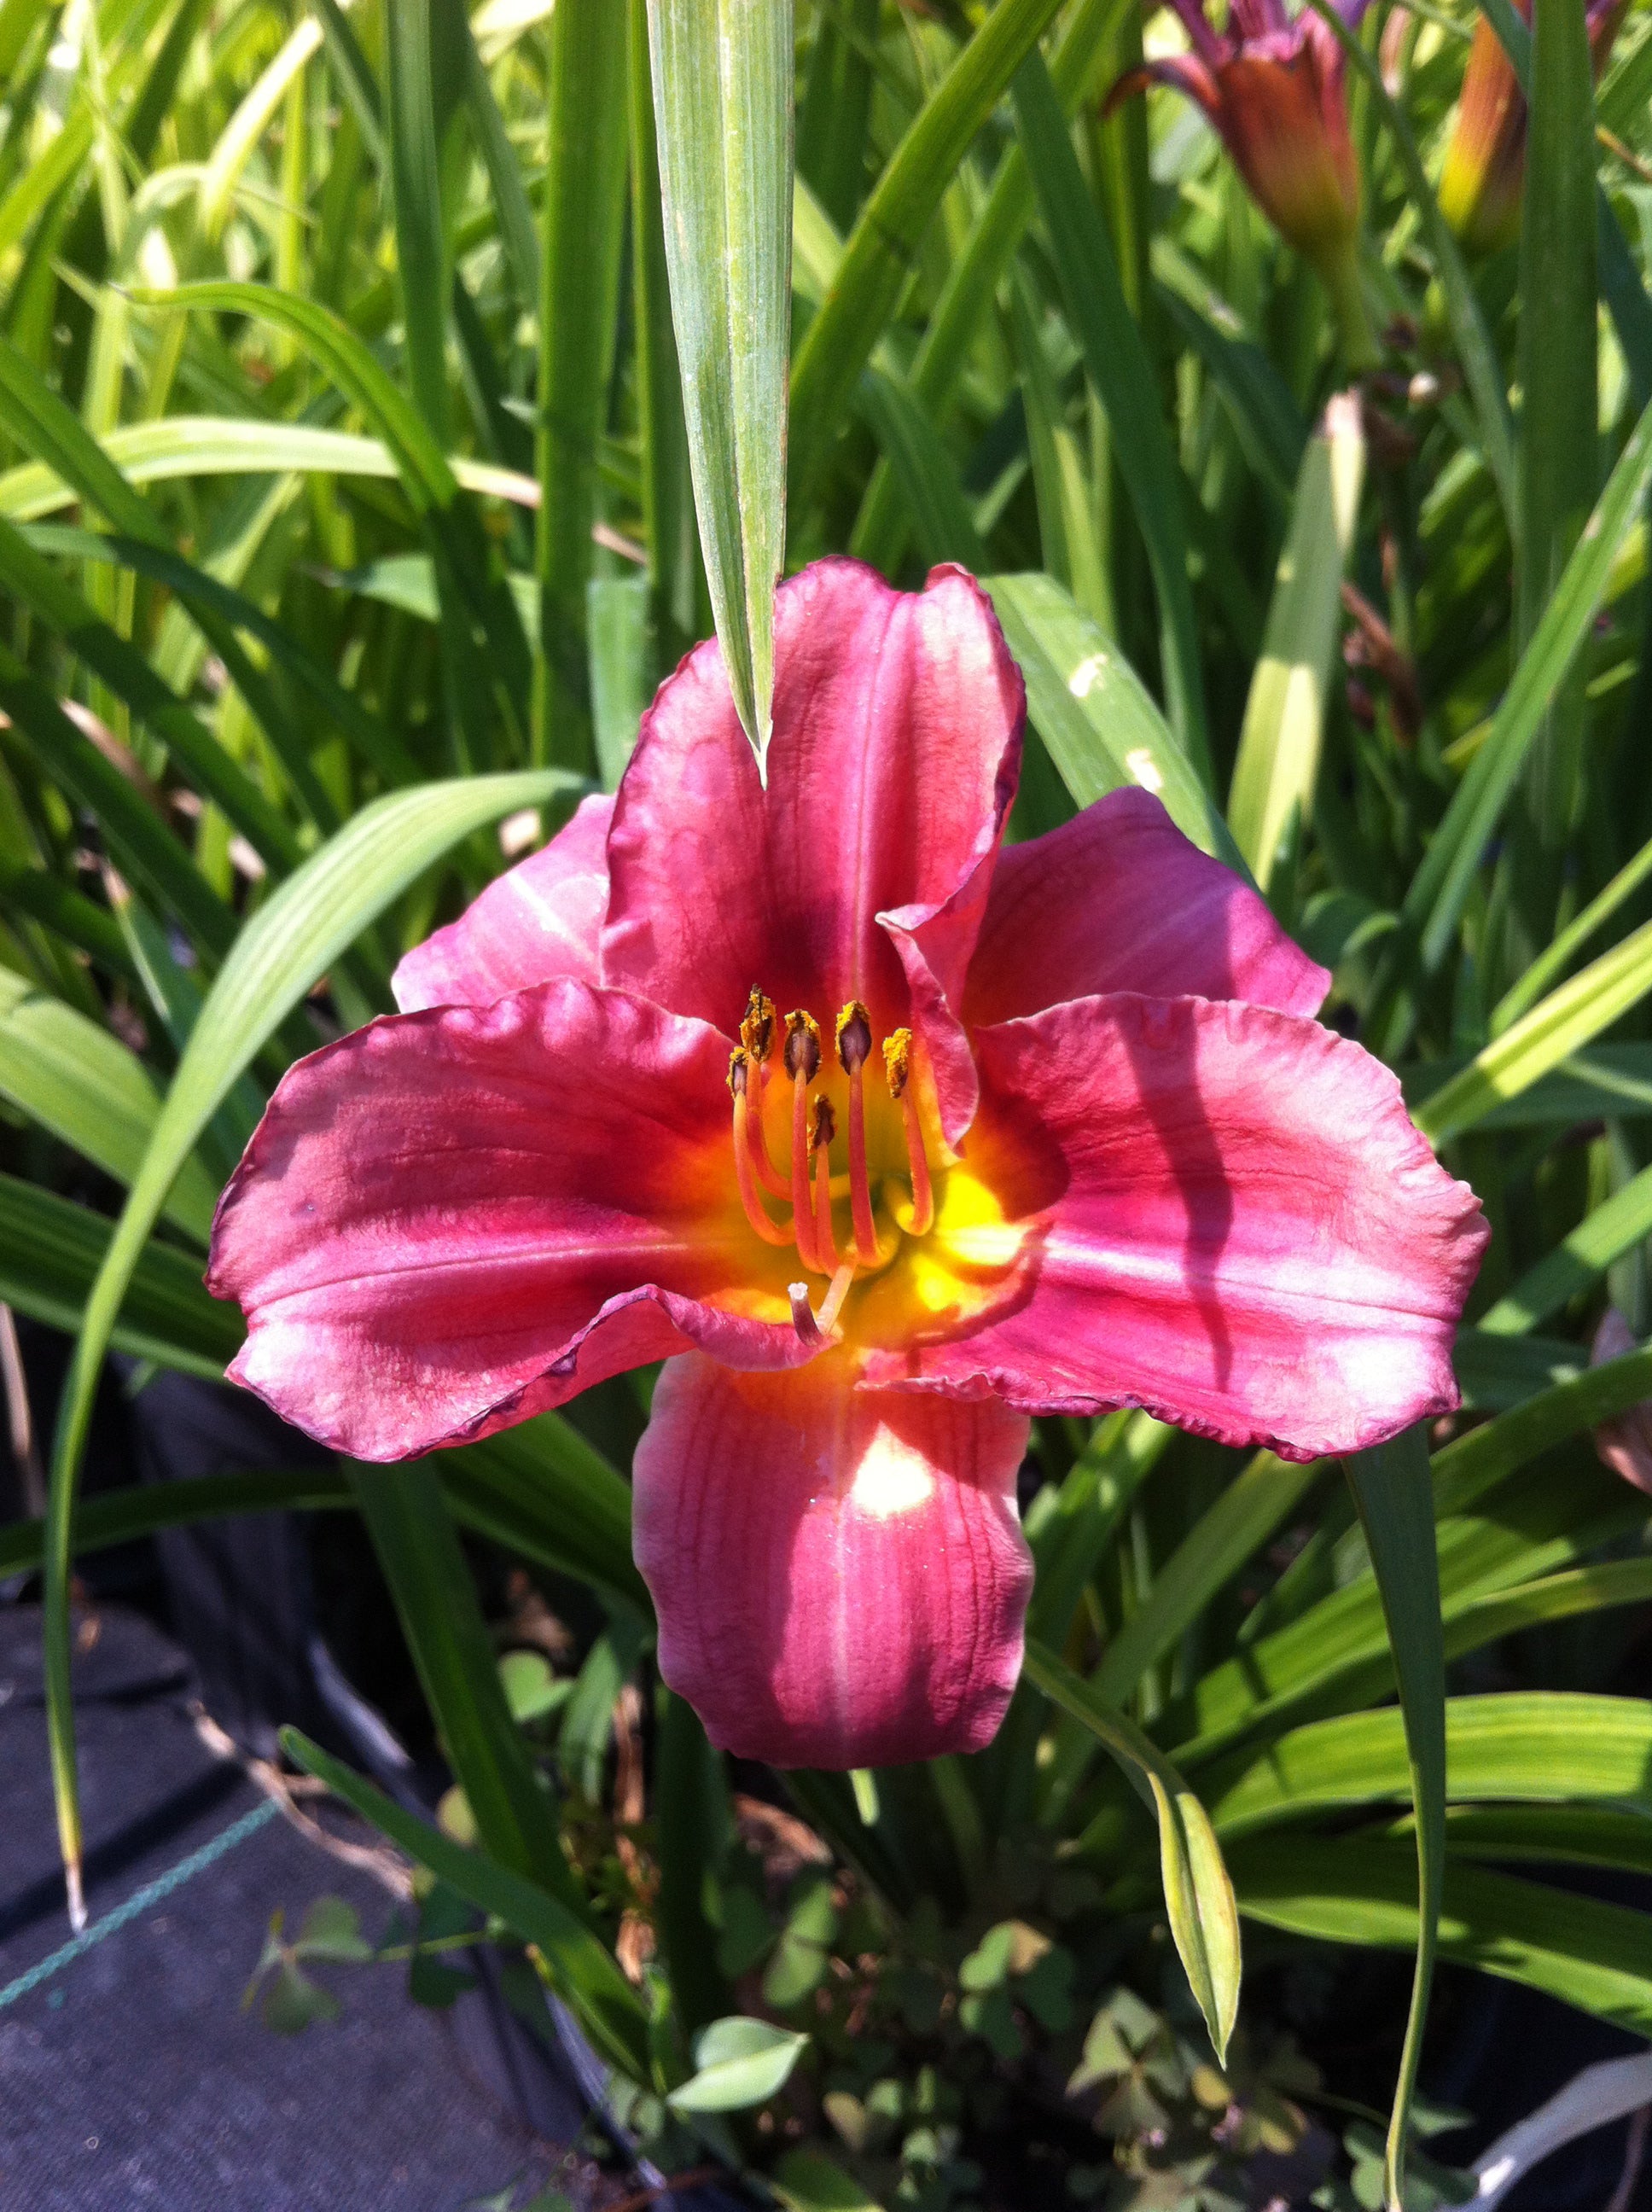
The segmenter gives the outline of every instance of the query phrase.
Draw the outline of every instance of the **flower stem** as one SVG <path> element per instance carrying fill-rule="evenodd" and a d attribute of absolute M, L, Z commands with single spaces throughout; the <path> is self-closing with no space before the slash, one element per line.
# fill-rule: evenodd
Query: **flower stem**
<path fill-rule="evenodd" d="M 1360 276 L 1357 244 L 1351 239 L 1343 247 L 1327 252 L 1318 264 L 1318 272 L 1329 295 L 1339 328 L 1345 368 L 1351 376 L 1359 376 L 1379 365 L 1381 356 L 1366 305 Z"/>

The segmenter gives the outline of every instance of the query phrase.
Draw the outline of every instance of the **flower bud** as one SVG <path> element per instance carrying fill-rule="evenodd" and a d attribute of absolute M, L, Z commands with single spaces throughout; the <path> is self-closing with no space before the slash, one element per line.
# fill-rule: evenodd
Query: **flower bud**
<path fill-rule="evenodd" d="M 1440 177 L 1438 197 L 1441 210 L 1464 247 L 1473 254 L 1491 254 L 1512 244 L 1519 235 L 1528 111 L 1512 65 L 1489 19 L 1478 20 L 1463 80 L 1458 112 Z M 1594 0 L 1586 11 L 1592 59 L 1597 82 L 1608 58 L 1627 0 Z M 1532 21 L 1532 0 L 1514 0 L 1527 25 Z"/>
<path fill-rule="evenodd" d="M 1280 0 L 1235 0 L 1224 33 L 1214 33 L 1194 0 L 1173 0 L 1193 45 L 1187 55 L 1152 61 L 1126 74 L 1109 93 L 1104 112 L 1150 82 L 1169 86 L 1196 101 L 1216 128 L 1254 202 L 1288 243 L 1312 264 L 1336 303 L 1351 349 L 1361 367 L 1375 354 L 1359 296 L 1357 251 L 1361 203 L 1360 173 L 1350 129 L 1345 85 L 1345 58 L 1335 32 L 1309 9 L 1289 19 Z M 1357 21 L 1364 0 L 1343 0 L 1344 20 Z"/>

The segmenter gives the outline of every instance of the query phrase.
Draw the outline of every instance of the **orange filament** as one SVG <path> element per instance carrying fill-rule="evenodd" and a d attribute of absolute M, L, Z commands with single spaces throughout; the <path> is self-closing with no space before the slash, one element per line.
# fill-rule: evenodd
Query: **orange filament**
<path fill-rule="evenodd" d="M 763 1110 L 767 1062 L 773 1052 L 775 1033 L 775 1012 L 774 1003 L 754 984 L 750 994 L 739 1034 L 749 1060 L 751 1103 L 748 1116 L 753 1163 L 759 1182 L 773 1194 L 784 1198 L 791 1195 L 790 1179 L 774 1166 L 766 1141 Z"/>
<path fill-rule="evenodd" d="M 836 1051 L 849 1084 L 848 1142 L 851 1205 L 857 1256 L 861 1265 L 877 1264 L 878 1245 L 866 1164 L 862 1069 L 872 1050 L 872 1034 L 866 1008 L 856 1000 L 847 1004 L 839 1015 L 835 1033 Z"/>
<path fill-rule="evenodd" d="M 919 1115 L 909 1086 L 912 1036 L 909 1029 L 897 1029 L 883 1044 L 886 1078 L 890 1096 L 901 1103 L 908 1152 L 913 1197 L 909 1234 L 924 1236 L 932 1225 L 934 1213 L 932 1189 Z"/>
<path fill-rule="evenodd" d="M 823 1096 L 814 1099 L 814 1123 L 811 1141 L 815 1158 L 814 1179 L 814 1230 L 817 1255 L 823 1271 L 830 1273 L 837 1269 L 839 1260 L 833 1226 L 829 1150 L 835 1133 L 835 1118 L 830 1104 Z"/>
<path fill-rule="evenodd" d="M 731 1055 L 728 1082 L 733 1102 L 733 1143 L 737 1182 L 744 1210 L 753 1230 L 766 1242 L 779 1248 L 793 1244 L 792 1230 L 777 1224 L 764 1210 L 755 1179 L 750 1125 L 750 1061 L 744 1050 L 738 1048 Z"/>
<path fill-rule="evenodd" d="M 881 1269 L 895 1258 L 903 1234 L 923 1236 L 934 1224 L 935 1201 L 921 1119 L 909 1082 L 914 1041 L 909 1029 L 896 1030 L 884 1042 L 882 1050 L 890 1097 L 901 1107 L 911 1182 L 911 1209 L 898 1205 L 891 1218 L 875 1213 L 867 1160 L 864 1073 L 874 1042 L 868 1011 L 858 1000 L 845 1005 L 836 1022 L 834 1045 L 848 1086 L 847 1173 L 832 1176 L 830 1154 L 838 1130 L 837 1111 L 829 1097 L 810 1091 L 823 1065 L 820 1028 L 805 1009 L 785 1017 L 783 1042 L 773 1003 L 754 987 L 740 1028 L 741 1044 L 731 1055 L 728 1079 L 732 1102 L 736 1171 L 742 1206 L 756 1234 L 772 1247 L 794 1247 L 804 1271 L 829 1279 L 820 1308 L 812 1307 L 807 1281 L 787 1285 L 793 1321 L 800 1338 L 814 1350 L 835 1339 L 840 1316 L 859 1268 Z M 765 1066 L 779 1042 L 780 1063 L 793 1091 L 790 1175 L 783 1175 L 770 1159 L 762 1120 Z M 834 1218 L 834 1201 L 847 1194 L 853 1219 L 852 1249 L 840 1249 Z M 791 1218 L 778 1223 L 767 1212 L 762 1194 L 764 1188 L 791 1201 Z"/>
<path fill-rule="evenodd" d="M 784 1064 L 793 1082 L 791 1194 L 793 1209 L 793 1231 L 799 1257 L 807 1270 L 823 1272 L 815 1249 L 810 1170 L 809 1086 L 819 1067 L 821 1058 L 818 1027 L 805 1012 L 797 1011 L 787 1016 L 787 1032 L 783 1054 Z"/>
<path fill-rule="evenodd" d="M 763 1113 L 766 1073 L 761 1064 L 754 1063 L 751 1071 L 752 1103 L 747 1122 L 752 1162 L 758 1182 L 774 1196 L 789 1199 L 792 1188 L 789 1176 L 776 1168 L 772 1161 L 766 1136 Z"/>
<path fill-rule="evenodd" d="M 812 1224 L 813 1211 L 809 1163 L 807 1080 L 800 1074 L 794 1079 L 791 1192 L 793 1211 L 794 1238 L 801 1261 L 807 1269 L 818 1270 Z"/>

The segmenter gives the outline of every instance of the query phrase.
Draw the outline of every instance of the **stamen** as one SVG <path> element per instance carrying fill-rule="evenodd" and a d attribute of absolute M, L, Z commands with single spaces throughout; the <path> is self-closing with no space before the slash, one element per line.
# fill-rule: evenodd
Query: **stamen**
<path fill-rule="evenodd" d="M 742 1204 L 750 1225 L 762 1240 L 777 1247 L 790 1246 L 793 1241 L 792 1231 L 775 1224 L 763 1208 L 754 1176 L 750 1114 L 750 1060 L 744 1048 L 737 1048 L 731 1055 L 727 1081 L 733 1102 L 733 1142 L 737 1181 Z"/>
<path fill-rule="evenodd" d="M 750 990 L 738 1034 L 749 1056 L 750 1104 L 748 1115 L 753 1164 L 762 1187 L 778 1197 L 790 1198 L 790 1178 L 774 1165 L 768 1151 L 763 1109 L 767 1079 L 765 1064 L 773 1053 L 775 1034 L 775 1011 L 774 1004 L 755 984 Z"/>
<path fill-rule="evenodd" d="M 811 1141 L 815 1158 L 814 1182 L 814 1220 L 817 1255 L 824 1271 L 835 1271 L 839 1264 L 832 1216 L 829 1149 L 835 1134 L 835 1117 L 829 1100 L 818 1094 L 813 1102 L 814 1122 Z"/>
<path fill-rule="evenodd" d="M 787 1032 L 783 1050 L 783 1062 L 793 1082 L 791 1194 L 793 1210 L 793 1230 L 799 1256 L 806 1269 L 824 1273 L 815 1249 L 810 1170 L 808 1087 L 819 1068 L 821 1055 L 818 1027 L 806 1012 L 795 1011 L 787 1016 Z"/>
<path fill-rule="evenodd" d="M 888 1088 L 892 1098 L 898 1100 L 903 1096 L 909 1078 L 912 1033 L 908 1028 L 899 1028 L 884 1041 L 882 1048 Z"/>
<path fill-rule="evenodd" d="M 768 1058 L 774 1044 L 775 1011 L 773 1001 L 768 999 L 758 986 L 754 985 L 749 994 L 746 1011 L 740 1029 L 741 1041 L 755 1065 L 760 1067 Z"/>
<path fill-rule="evenodd" d="M 912 1217 L 908 1232 L 915 1236 L 924 1236 L 933 1224 L 934 1212 L 932 1189 L 918 1111 L 909 1088 L 911 1030 L 901 1028 L 883 1043 L 886 1077 L 890 1094 L 902 1106 L 912 1188 Z"/>
<path fill-rule="evenodd" d="M 820 1068 L 821 1042 L 818 1025 L 808 1012 L 796 1009 L 787 1016 L 787 1033 L 782 1056 L 787 1073 L 795 1078 L 801 1074 L 806 1081 L 812 1081 Z"/>
<path fill-rule="evenodd" d="M 872 1034 L 866 1008 L 857 1000 L 846 1005 L 838 1017 L 835 1033 L 836 1050 L 849 1084 L 848 1145 L 851 1203 L 857 1256 L 862 1265 L 876 1264 L 878 1244 L 866 1164 L 862 1069 L 872 1050 Z"/>
<path fill-rule="evenodd" d="M 840 1062 L 846 1071 L 852 1073 L 859 1070 L 870 1056 L 872 1041 L 870 1018 L 865 1006 L 857 1000 L 847 1003 L 840 1012 L 835 1027 L 835 1044 Z"/>

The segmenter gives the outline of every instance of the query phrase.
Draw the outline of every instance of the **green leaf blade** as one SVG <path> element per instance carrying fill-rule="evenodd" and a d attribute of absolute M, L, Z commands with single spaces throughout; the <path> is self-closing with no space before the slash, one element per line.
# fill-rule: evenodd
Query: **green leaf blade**
<path fill-rule="evenodd" d="M 738 711 L 763 772 L 772 726 L 774 593 L 784 562 L 793 151 L 793 4 L 782 0 L 649 0 L 648 16 L 665 250 L 701 539 L 717 629 Z"/>
<path fill-rule="evenodd" d="M 1339 626 L 1340 584 L 1354 538 L 1364 465 L 1364 443 L 1357 399 L 1351 395 L 1332 402 L 1322 432 L 1309 440 L 1299 470 L 1286 543 L 1278 568 L 1261 659 L 1253 676 L 1229 798 L 1228 821 L 1260 888 L 1266 893 L 1279 853 L 1311 819 Z"/>
<path fill-rule="evenodd" d="M 1044 1694 L 1097 1737 L 1155 1813 L 1159 1832 L 1162 1875 L 1172 1932 L 1219 2062 L 1223 2063 L 1236 2016 L 1242 1966 L 1237 1910 L 1219 1844 L 1203 1806 L 1169 1760 L 1133 1723 L 1107 1705 L 1093 1688 L 1042 1646 L 1028 1644 L 1024 1671 Z"/>
<path fill-rule="evenodd" d="M 386 797 L 364 809 L 278 889 L 238 938 L 194 1026 L 124 1210 L 92 1286 L 60 1406 L 51 1475 L 43 1632 L 54 1789 L 73 1918 L 83 1918 L 79 1871 L 81 1846 L 70 1663 L 69 1567 L 78 1472 L 102 1360 L 135 1267 L 185 1163 L 212 1116 L 258 1053 L 326 969 L 416 878 L 471 831 L 520 806 L 540 804 L 580 785 L 557 770 L 542 770 L 422 787 Z"/>
<path fill-rule="evenodd" d="M 1405 2163 L 1442 1910 L 1447 1782 L 1444 1654 L 1430 1468 L 1421 1429 L 1414 1427 L 1386 1444 L 1347 1457 L 1348 1477 L 1365 1534 L 1398 1674 L 1415 1820 L 1418 1899 L 1413 1990 L 1386 2147 L 1385 2192 L 1389 2212 L 1403 2212 Z"/>

